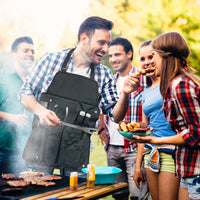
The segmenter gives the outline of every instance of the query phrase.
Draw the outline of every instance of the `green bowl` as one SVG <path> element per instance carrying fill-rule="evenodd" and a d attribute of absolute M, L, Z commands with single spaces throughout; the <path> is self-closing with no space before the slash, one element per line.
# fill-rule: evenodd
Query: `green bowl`
<path fill-rule="evenodd" d="M 133 135 L 137 135 L 142 137 L 150 135 L 153 131 L 155 129 L 151 128 L 149 128 L 151 129 L 146 132 L 125 132 L 118 130 L 119 133 L 124 137 L 130 139 L 134 139 Z"/>

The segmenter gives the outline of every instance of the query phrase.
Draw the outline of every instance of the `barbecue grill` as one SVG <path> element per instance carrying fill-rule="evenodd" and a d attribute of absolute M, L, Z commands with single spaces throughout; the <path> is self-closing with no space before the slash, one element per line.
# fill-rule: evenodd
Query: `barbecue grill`
<path fill-rule="evenodd" d="M 5 182 L 9 181 L 1 178 L 0 179 L 0 199 L 3 200 L 17 200 L 25 197 L 30 196 L 41 193 L 57 189 L 67 187 L 69 187 L 69 176 L 63 176 L 61 180 L 53 180 L 56 184 L 57 185 L 47 187 L 43 186 L 31 185 L 24 187 L 17 187 L 22 189 L 21 190 L 14 192 L 16 193 L 4 194 L 4 190 L 8 188 L 15 188 L 10 186 Z M 80 177 L 78 177 L 78 183 L 86 182 L 86 178 Z M 16 180 L 15 178 L 14 180 Z"/>

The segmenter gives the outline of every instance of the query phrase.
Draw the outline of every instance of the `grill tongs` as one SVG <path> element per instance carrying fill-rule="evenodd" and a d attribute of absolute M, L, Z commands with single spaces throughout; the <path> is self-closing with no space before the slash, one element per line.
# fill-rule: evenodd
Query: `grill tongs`
<path fill-rule="evenodd" d="M 85 127 L 77 125 L 74 125 L 70 123 L 66 122 L 60 121 L 61 125 L 66 126 L 73 128 L 78 129 L 90 134 L 94 135 L 98 135 L 99 130 L 94 128 Z"/>
<path fill-rule="evenodd" d="M 61 125 L 70 127 L 72 128 L 81 130 L 89 134 L 93 135 L 97 135 L 103 130 L 99 130 L 94 128 L 86 127 L 81 126 L 72 124 L 71 123 L 60 121 Z M 66 107 L 66 111 L 65 120 L 63 121 L 65 121 L 68 115 L 68 107 Z"/>

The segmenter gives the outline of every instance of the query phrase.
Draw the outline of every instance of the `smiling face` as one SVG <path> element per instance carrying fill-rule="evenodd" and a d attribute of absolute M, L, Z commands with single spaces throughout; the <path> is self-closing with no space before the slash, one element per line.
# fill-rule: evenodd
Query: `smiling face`
<path fill-rule="evenodd" d="M 139 57 L 140 55 L 140 61 L 141 67 L 142 69 L 146 69 L 152 67 L 154 67 L 155 66 L 153 62 L 153 56 L 152 49 L 151 45 L 146 45 L 148 46 L 144 46 L 140 48 Z M 148 73 L 147 72 L 146 76 L 150 76 L 154 75 L 155 71 L 154 72 Z"/>
<path fill-rule="evenodd" d="M 112 66 L 116 72 L 122 72 L 120 73 L 124 72 L 131 61 L 131 58 L 132 54 L 130 50 L 126 55 L 126 53 L 123 46 L 121 45 L 113 45 L 109 47 L 109 61 Z"/>
<path fill-rule="evenodd" d="M 103 29 L 95 29 L 94 33 L 89 37 L 84 33 L 81 37 L 85 37 L 83 41 L 85 46 L 85 53 L 90 63 L 93 63 L 100 64 L 103 56 L 108 52 L 108 44 L 110 43 L 111 39 L 111 33 L 109 30 Z"/>
<path fill-rule="evenodd" d="M 14 61 L 18 63 L 18 67 L 19 66 L 24 69 L 26 70 L 27 68 L 27 70 L 33 65 L 34 59 L 34 48 L 32 44 L 24 42 L 20 43 L 17 47 L 17 51 L 12 53 Z"/>

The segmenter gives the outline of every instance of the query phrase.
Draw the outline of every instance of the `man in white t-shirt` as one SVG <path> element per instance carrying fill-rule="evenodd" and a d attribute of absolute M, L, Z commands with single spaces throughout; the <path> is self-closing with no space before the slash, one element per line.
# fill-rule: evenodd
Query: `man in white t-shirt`
<path fill-rule="evenodd" d="M 129 190 L 124 190 L 114 194 L 113 197 L 117 200 L 128 200 L 129 193 L 131 200 L 137 200 L 140 192 L 136 186 L 133 178 L 136 159 L 136 154 L 135 149 L 136 145 L 130 143 L 121 136 L 118 132 L 119 125 L 111 120 L 108 116 L 105 116 L 105 130 L 107 131 L 102 131 L 100 135 L 101 141 L 107 145 L 105 147 L 107 155 L 107 161 L 109 166 L 114 166 L 122 169 L 122 173 L 119 174 L 116 179 L 116 182 L 128 182 L 129 186 Z M 109 46 L 109 61 L 112 66 L 117 73 L 115 75 L 116 82 L 118 95 L 121 93 L 126 77 L 133 73 L 136 74 L 139 70 L 132 65 L 133 53 L 133 48 L 131 44 L 127 39 L 123 38 L 117 38 L 111 42 Z M 143 90 L 146 88 L 146 82 L 145 77 L 140 76 L 140 87 L 135 92 L 131 93 L 130 97 L 129 106 L 124 120 L 130 121 L 142 122 L 142 106 L 141 99 Z M 101 114 L 100 121 L 100 128 L 104 127 L 103 126 L 103 119 Z"/>

